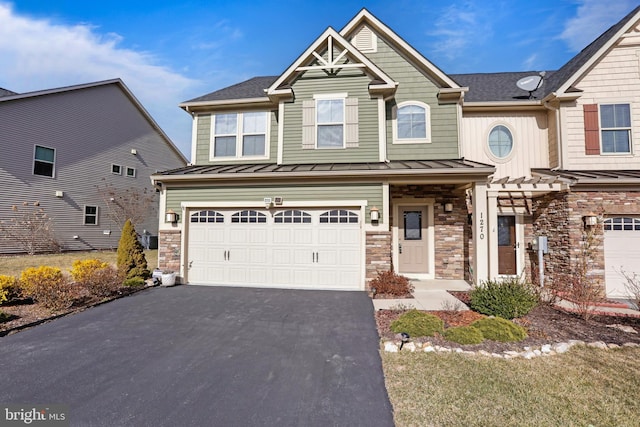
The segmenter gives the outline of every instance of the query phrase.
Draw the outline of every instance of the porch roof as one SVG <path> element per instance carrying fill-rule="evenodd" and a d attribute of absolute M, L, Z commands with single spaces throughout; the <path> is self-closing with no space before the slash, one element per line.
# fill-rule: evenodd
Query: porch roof
<path fill-rule="evenodd" d="M 203 165 L 194 165 L 156 173 L 151 176 L 152 182 L 219 180 L 241 179 L 245 180 L 264 179 L 323 178 L 362 177 L 377 178 L 381 177 L 416 178 L 442 177 L 461 178 L 472 180 L 480 180 L 487 177 L 495 172 L 495 168 L 489 165 L 468 160 L 463 159 L 431 160 L 397 160 L 385 162 L 288 164 L 279 165 L 274 163 L 261 164 Z"/>
<path fill-rule="evenodd" d="M 598 187 L 625 186 L 636 186 L 640 185 L 640 170 L 562 170 L 540 169 L 532 169 L 532 173 L 538 177 L 553 178 L 564 180 L 570 183 L 571 187 L 578 186 Z"/>

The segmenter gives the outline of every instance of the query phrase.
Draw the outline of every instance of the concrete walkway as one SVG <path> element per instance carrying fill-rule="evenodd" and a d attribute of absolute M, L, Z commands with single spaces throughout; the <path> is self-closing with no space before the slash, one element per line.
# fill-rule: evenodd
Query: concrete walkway
<path fill-rule="evenodd" d="M 424 281 L 411 281 L 414 286 L 413 299 L 373 299 L 373 303 L 376 310 L 402 307 L 409 308 L 414 308 L 420 310 L 468 310 L 469 308 L 463 303 L 446 291 L 467 291 L 472 288 L 466 281 L 460 280 L 426 280 Z"/>

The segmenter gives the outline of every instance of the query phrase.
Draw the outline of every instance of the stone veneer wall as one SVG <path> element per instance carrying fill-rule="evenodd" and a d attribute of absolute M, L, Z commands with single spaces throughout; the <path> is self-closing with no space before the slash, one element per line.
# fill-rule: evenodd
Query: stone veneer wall
<path fill-rule="evenodd" d="M 597 279 L 604 286 L 604 236 L 602 220 L 608 216 L 640 214 L 640 191 L 632 192 L 622 192 L 575 191 L 570 193 L 562 193 L 550 194 L 534 201 L 533 229 L 535 233 L 548 236 L 550 253 L 545 256 L 545 282 L 550 284 L 559 273 L 570 272 L 573 266 L 580 259 L 581 246 L 585 233 L 583 217 L 590 214 L 596 214 L 599 218 L 599 224 L 593 228 L 595 239 L 595 253 L 593 257 L 593 269 L 588 273 Z M 537 257 L 531 257 L 532 268 L 537 269 Z"/>
<path fill-rule="evenodd" d="M 158 259 L 159 269 L 164 270 L 171 270 L 176 272 L 180 272 L 181 242 L 181 230 L 160 230 L 158 238 Z"/>
<path fill-rule="evenodd" d="M 392 265 L 391 232 L 377 232 L 367 231 L 366 236 L 365 248 L 366 254 L 366 289 L 369 290 L 369 281 L 376 277 L 379 271 L 387 271 L 391 269 Z"/>
<path fill-rule="evenodd" d="M 464 192 L 456 191 L 453 185 L 391 185 L 390 190 L 392 204 L 399 203 L 398 199 L 423 198 L 435 198 L 434 212 L 435 260 L 435 279 L 468 279 L 469 265 L 469 246 L 468 241 L 471 237 L 468 222 L 468 212 Z M 449 213 L 444 212 L 444 203 L 453 203 L 453 211 Z M 393 208 L 389 216 L 393 215 Z M 392 225 L 394 219 L 390 218 Z"/>

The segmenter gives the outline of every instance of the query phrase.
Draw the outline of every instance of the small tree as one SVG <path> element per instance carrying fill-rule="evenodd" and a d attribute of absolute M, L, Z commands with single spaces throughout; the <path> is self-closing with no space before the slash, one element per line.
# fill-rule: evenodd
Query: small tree
<path fill-rule="evenodd" d="M 135 187 L 123 189 L 115 188 L 110 182 L 102 186 L 98 185 L 97 189 L 107 208 L 107 216 L 120 228 L 124 227 L 125 222 L 129 220 L 135 225 L 139 224 L 147 218 L 154 215 L 154 210 L 156 201 L 154 192 L 146 188 L 142 189 Z"/>
<path fill-rule="evenodd" d="M 632 299 L 636 306 L 636 308 L 640 309 L 640 274 L 633 272 L 628 272 L 621 268 L 620 267 L 619 273 L 623 276 L 626 281 L 624 285 L 627 292 Z"/>
<path fill-rule="evenodd" d="M 146 258 L 143 251 L 143 247 L 138 240 L 136 232 L 131 220 L 127 220 L 124 225 L 118 247 L 117 254 L 117 264 L 118 270 L 124 279 L 139 277 L 145 279 L 151 276 L 148 268 Z"/>
<path fill-rule="evenodd" d="M 23 250 L 30 255 L 40 252 L 59 252 L 61 247 L 56 237 L 51 219 L 37 201 L 32 203 L 24 202 L 21 207 L 15 205 L 11 208 L 15 215 L 7 221 L 0 221 L 0 235 L 10 240 Z"/>

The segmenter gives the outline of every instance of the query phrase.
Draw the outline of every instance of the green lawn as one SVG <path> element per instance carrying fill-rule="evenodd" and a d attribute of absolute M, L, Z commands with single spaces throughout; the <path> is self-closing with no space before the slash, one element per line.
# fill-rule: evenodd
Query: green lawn
<path fill-rule="evenodd" d="M 640 426 L 640 349 L 599 350 L 585 347 L 574 347 L 568 353 L 529 360 L 523 359 L 505 360 L 485 357 L 440 353 L 382 353 L 383 366 L 388 393 L 393 406 L 396 426 L 480 426 L 484 427 L 533 426 Z"/>
<path fill-rule="evenodd" d="M 30 256 L 26 255 L 14 256 L 0 256 L 0 275 L 13 275 L 18 276 L 23 269 L 30 267 L 37 267 L 42 265 L 46 265 L 60 268 L 64 271 L 70 270 L 74 261 L 88 259 L 96 258 L 102 261 L 116 264 L 117 255 L 116 251 L 92 251 L 88 252 L 68 252 L 57 254 L 36 255 Z M 157 266 L 158 254 L 158 250 L 147 250 L 145 253 L 149 269 L 152 270 Z"/>

